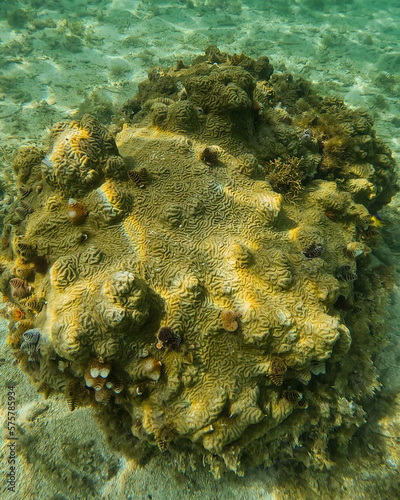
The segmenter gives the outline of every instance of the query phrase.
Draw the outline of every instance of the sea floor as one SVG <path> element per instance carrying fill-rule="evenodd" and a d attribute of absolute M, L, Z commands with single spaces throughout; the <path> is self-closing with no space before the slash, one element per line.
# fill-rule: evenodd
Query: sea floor
<path fill-rule="evenodd" d="M 2 0 L 0 6 L 0 217 L 12 200 L 15 190 L 11 169 L 12 158 L 19 146 L 42 143 L 46 130 L 57 121 L 81 116 L 85 112 L 94 113 L 106 124 L 125 100 L 133 95 L 151 67 L 174 65 L 179 58 L 188 63 L 212 43 L 227 52 L 243 52 L 252 57 L 268 56 L 277 72 L 289 72 L 312 81 L 322 94 L 340 96 L 348 105 L 363 107 L 374 117 L 377 134 L 388 142 L 399 162 L 400 153 L 400 3 L 396 0 L 381 1 L 363 0 L 282 0 L 276 1 L 202 0 L 173 1 L 101 0 L 36 0 L 12 1 Z M 4 493 L 7 450 L 3 441 L 1 451 L 1 498 L 70 499 L 89 498 L 150 500 L 186 498 L 219 499 L 319 498 L 386 499 L 399 497 L 400 376 L 398 368 L 400 357 L 400 279 L 400 194 L 381 214 L 389 247 L 385 257 L 395 265 L 396 281 L 387 314 L 388 344 L 375 361 L 380 373 L 382 389 L 363 426 L 352 441 L 347 461 L 320 472 L 299 470 L 291 478 L 277 467 L 249 472 L 243 479 L 229 474 L 217 482 L 206 469 L 181 473 L 163 456 L 144 468 L 137 467 L 109 450 L 88 409 L 69 411 L 62 397 L 52 396 L 46 400 L 38 396 L 26 377 L 18 369 L 5 345 L 6 325 L 0 331 L 1 423 L 6 421 L 6 382 L 15 381 L 19 424 L 23 435 L 17 466 L 18 495 Z"/>

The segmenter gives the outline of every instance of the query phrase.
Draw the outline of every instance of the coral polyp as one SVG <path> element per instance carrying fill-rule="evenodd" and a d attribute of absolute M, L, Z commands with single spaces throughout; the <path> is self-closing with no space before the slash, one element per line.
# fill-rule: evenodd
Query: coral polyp
<path fill-rule="evenodd" d="M 88 213 L 84 205 L 78 202 L 74 199 L 70 198 L 68 202 L 68 208 L 67 215 L 69 220 L 74 224 L 81 224 L 86 218 L 88 214 Z"/>
<path fill-rule="evenodd" d="M 249 466 L 289 458 L 321 469 L 330 462 L 330 451 L 343 447 L 363 421 L 365 401 L 380 387 L 372 359 L 383 337 L 379 312 L 390 288 L 389 272 L 373 253 L 379 242 L 379 230 L 372 218 L 397 190 L 395 164 L 390 150 L 375 134 L 367 114 L 347 108 L 341 100 L 321 98 L 306 81 L 282 74 L 271 77 L 273 69 L 266 56 L 256 61 L 244 55 L 228 55 L 211 46 L 190 65 L 152 71 L 114 120 L 113 135 L 93 117 L 61 122 L 52 127 L 48 152 L 33 148 L 21 150 L 13 164 L 20 193 L 5 218 L 0 283 L 10 330 L 7 345 L 37 386 L 65 394 L 67 407 L 92 406 L 113 446 L 139 462 L 161 452 L 176 460 L 179 454 L 187 454 L 190 463 L 207 463 L 216 475 L 228 469 L 240 474 Z M 359 407 L 360 411 L 343 413 L 345 398 Z M 362 306 L 364 320 L 354 311 Z"/>
<path fill-rule="evenodd" d="M 12 278 L 9 282 L 12 292 L 12 297 L 16 299 L 21 299 L 27 296 L 31 293 L 32 288 L 24 279 L 18 278 Z"/>
<path fill-rule="evenodd" d="M 234 310 L 223 310 L 220 315 L 222 323 L 223 328 L 229 332 L 233 332 L 237 330 L 239 326 L 239 320 L 241 316 L 241 313 L 233 311 Z"/>
<path fill-rule="evenodd" d="M 275 357 L 271 360 L 268 375 L 270 379 L 276 386 L 280 386 L 283 384 L 284 376 L 285 372 L 287 371 L 287 367 L 283 360 L 280 358 Z"/>
<path fill-rule="evenodd" d="M 201 153 L 200 159 L 206 164 L 210 166 L 216 165 L 218 161 L 218 159 L 220 152 L 218 147 L 214 146 L 207 146 Z"/>
<path fill-rule="evenodd" d="M 157 348 L 160 349 L 167 349 L 167 348 L 175 350 L 178 349 L 181 343 L 181 336 L 168 327 L 161 327 L 157 335 L 158 339 Z"/>
<path fill-rule="evenodd" d="M 314 258 L 321 257 L 324 251 L 324 249 L 323 245 L 313 242 L 307 247 L 302 250 L 303 255 L 308 259 L 312 259 Z"/>
<path fill-rule="evenodd" d="M 40 349 L 40 343 L 41 333 L 39 329 L 35 328 L 30 330 L 25 331 L 22 336 L 23 337 L 23 341 L 20 348 L 28 354 L 28 360 L 32 361 L 32 360 L 36 359 L 39 353 Z"/>
<path fill-rule="evenodd" d="M 128 177 L 140 188 L 145 188 L 147 185 L 149 181 L 149 176 L 148 172 L 146 168 L 141 168 L 141 169 L 137 171 L 131 170 L 128 171 Z"/>

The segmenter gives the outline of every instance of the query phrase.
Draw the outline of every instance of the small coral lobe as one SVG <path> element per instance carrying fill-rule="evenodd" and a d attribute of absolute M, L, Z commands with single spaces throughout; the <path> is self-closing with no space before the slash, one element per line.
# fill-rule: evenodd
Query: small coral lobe
<path fill-rule="evenodd" d="M 179 349 L 181 343 L 181 339 L 180 335 L 175 332 L 172 328 L 165 326 L 167 327 L 161 327 L 157 335 L 158 340 L 157 347 L 159 349 L 167 349 L 175 350 Z"/>
<path fill-rule="evenodd" d="M 84 115 L 80 121 L 60 122 L 53 127 L 50 134 L 52 142 L 50 150 L 41 165 L 43 177 L 48 184 L 61 190 L 65 196 L 72 197 L 84 196 L 89 191 L 98 186 L 104 179 L 107 166 L 107 161 L 110 157 L 119 156 L 115 141 L 106 128 L 90 115 Z"/>
<path fill-rule="evenodd" d="M 12 164 L 13 170 L 17 177 L 20 182 L 23 183 L 27 182 L 35 166 L 39 165 L 45 156 L 46 152 L 33 146 L 27 146 L 29 147 L 24 147 L 19 150 Z"/>
<path fill-rule="evenodd" d="M 125 162 L 123 158 L 119 156 L 111 156 L 107 159 L 104 173 L 106 178 L 117 180 L 117 179 L 122 180 L 126 180 L 126 171 Z"/>
<path fill-rule="evenodd" d="M 302 252 L 305 257 L 310 260 L 316 258 L 321 257 L 324 251 L 324 246 L 314 241 L 308 246 L 303 249 Z"/>

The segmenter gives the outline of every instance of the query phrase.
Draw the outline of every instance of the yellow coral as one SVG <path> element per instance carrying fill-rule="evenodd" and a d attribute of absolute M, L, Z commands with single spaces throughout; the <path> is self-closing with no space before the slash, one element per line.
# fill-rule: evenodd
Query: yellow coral
<path fill-rule="evenodd" d="M 51 147 L 41 166 L 47 184 L 37 196 L 36 206 L 11 234 L 11 247 L 5 255 L 1 291 L 25 307 L 28 317 L 15 323 L 19 335 L 31 327 L 40 328 L 43 348 L 39 361 L 23 359 L 24 367 L 36 382 L 58 390 L 65 386 L 68 405 L 72 411 L 78 404 L 95 404 L 107 422 L 122 414 L 120 435 L 129 432 L 163 451 L 181 443 L 203 454 L 225 456 L 230 445 L 244 451 L 254 441 L 280 437 L 272 431 L 290 420 L 295 424 L 303 394 L 289 384 L 305 384 L 309 390 L 323 370 L 312 369 L 328 361 L 342 360 L 348 354 L 353 337 L 337 307 L 340 297 L 350 297 L 357 277 L 355 256 L 369 252 L 360 239 L 370 231 L 368 206 L 372 194 L 386 191 L 382 177 L 374 177 L 371 167 L 352 168 L 340 183 L 323 171 L 336 154 L 345 166 L 352 162 L 340 156 L 349 153 L 335 138 L 347 145 L 348 135 L 338 125 L 325 142 L 325 158 L 319 168 L 318 142 L 344 108 L 336 101 L 319 104 L 335 116 L 310 123 L 310 132 L 300 132 L 290 111 L 271 106 L 268 116 L 254 115 L 255 62 L 240 56 L 228 59 L 220 52 L 210 53 L 192 69 L 181 68 L 171 73 L 186 87 L 185 100 L 161 96 L 147 100 L 154 80 L 145 81 L 140 106 L 144 118 L 134 124 L 126 123 L 115 139 L 91 116 L 69 123 L 64 121 L 53 128 Z M 68 223 L 67 197 L 78 197 L 84 214 L 78 225 Z M 33 264 L 32 277 L 24 271 L 43 255 L 50 268 L 40 274 Z M 395 176 L 383 157 L 373 167 L 385 164 L 387 178 Z M 356 127 L 365 131 L 369 124 L 362 119 Z M 239 455 L 229 463 L 234 470 L 240 461 Z M 220 66 L 209 64 L 207 57 L 219 60 Z M 288 153 L 289 149 L 298 150 L 298 157 Z M 307 427 L 302 419 L 299 432 Z M 296 94 L 289 95 L 293 106 Z"/>

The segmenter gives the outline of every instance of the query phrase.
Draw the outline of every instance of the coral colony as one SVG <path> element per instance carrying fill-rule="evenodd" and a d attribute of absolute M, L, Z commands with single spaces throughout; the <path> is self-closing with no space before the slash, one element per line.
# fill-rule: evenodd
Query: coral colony
<path fill-rule="evenodd" d="M 230 469 L 241 475 L 246 467 L 290 457 L 313 468 L 329 463 L 329 448 L 343 449 L 363 419 L 365 402 L 379 385 L 371 358 L 384 340 L 379 312 L 390 285 L 388 269 L 370 257 L 379 240 L 379 232 L 372 217 L 397 191 L 393 157 L 387 145 L 375 135 L 371 117 L 363 111 L 349 109 L 340 99 L 320 97 L 307 81 L 285 74 L 274 75 L 267 56 L 254 60 L 244 55 L 228 55 L 212 47 L 186 67 L 180 60 L 175 68 L 152 70 L 139 87 L 139 93 L 124 105 L 109 131 L 91 116 L 53 126 L 48 151 L 26 146 L 17 153 L 13 166 L 20 193 L 6 218 L 2 238 L 0 287 L 9 324 L 8 343 L 20 365 L 42 393 L 63 392 L 70 409 L 91 405 L 113 448 L 142 462 L 159 452 L 207 464 L 216 476 Z"/>

